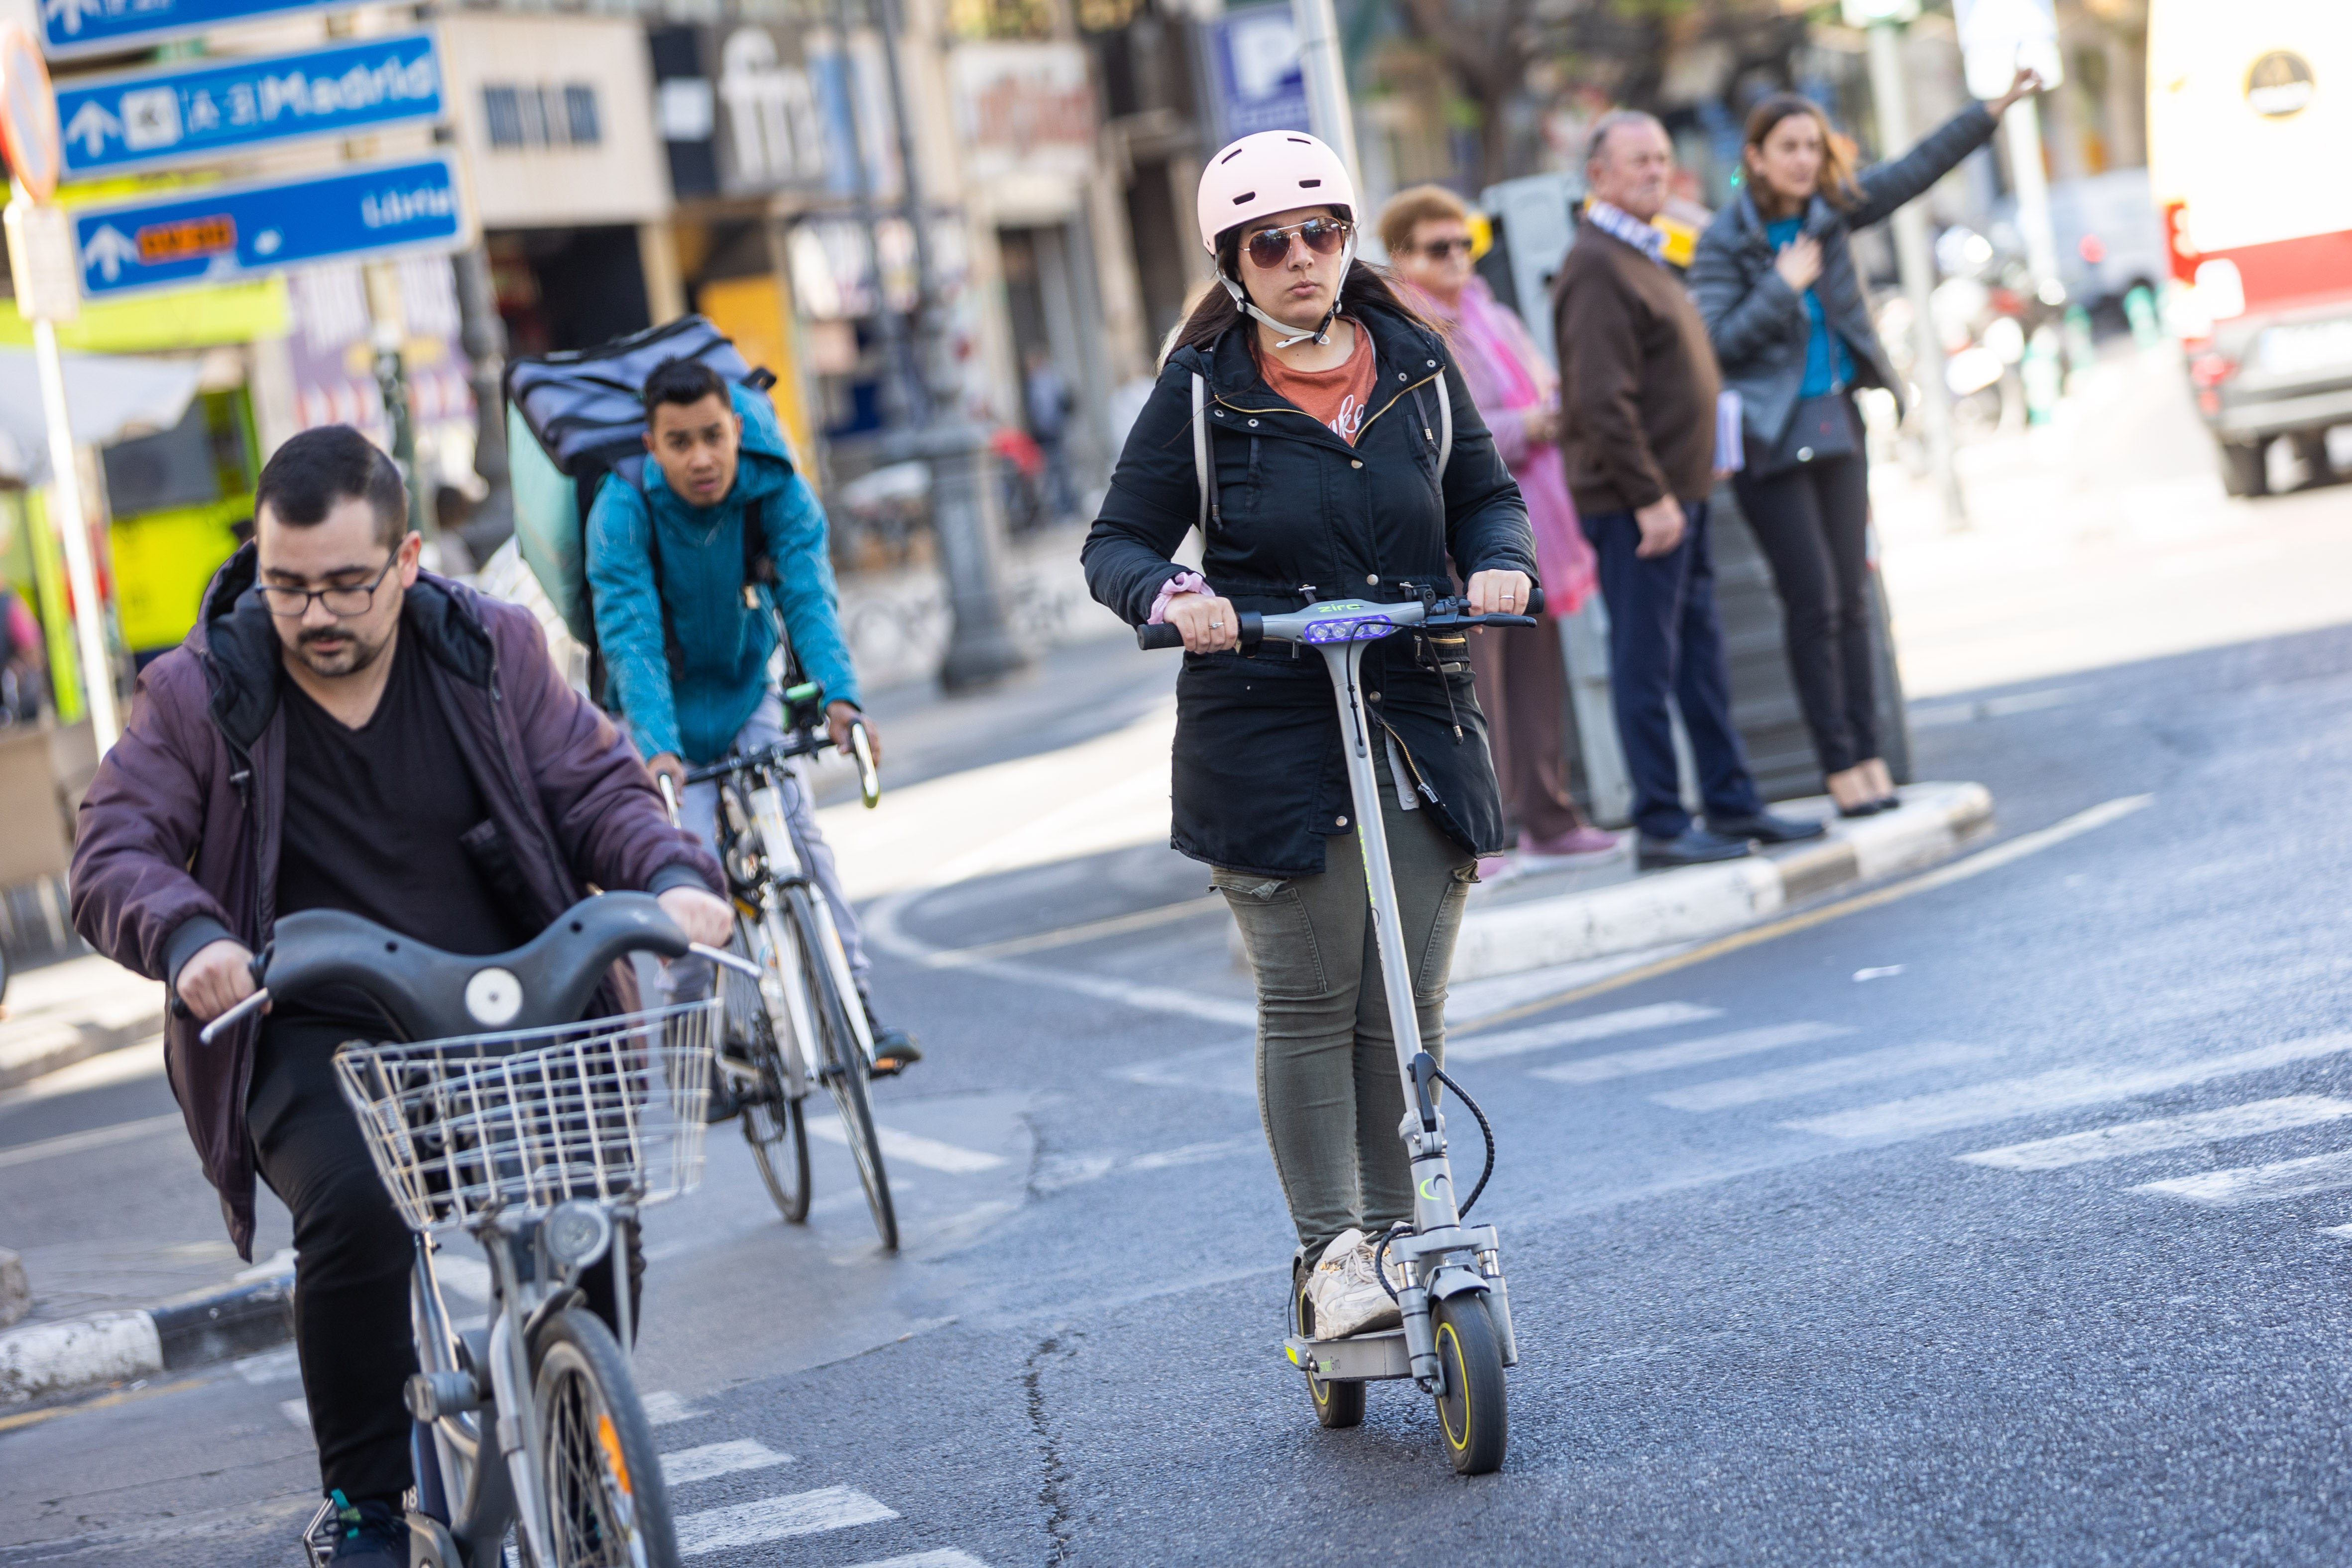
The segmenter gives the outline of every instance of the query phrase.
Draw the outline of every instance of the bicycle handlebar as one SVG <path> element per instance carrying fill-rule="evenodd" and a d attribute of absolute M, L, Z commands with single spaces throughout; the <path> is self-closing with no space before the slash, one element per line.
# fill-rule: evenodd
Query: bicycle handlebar
<path fill-rule="evenodd" d="M 1366 640 L 1417 626 L 1445 630 L 1494 626 L 1535 626 L 1545 602 L 1540 586 L 1531 588 L 1527 615 L 1469 614 L 1466 598 L 1440 599 L 1427 604 L 1418 601 L 1382 604 L 1362 601 L 1323 601 L 1294 613 L 1272 616 L 1248 611 L 1236 612 L 1236 638 L 1240 647 L 1254 647 L 1265 639 L 1297 642 L 1342 642 Z M 1138 647 L 1147 651 L 1181 647 L 1181 631 L 1171 624 L 1159 623 L 1136 626 Z M 1333 636 L 1317 637 L 1316 627 L 1335 626 Z"/>
<path fill-rule="evenodd" d="M 205 1026 L 198 1039 L 208 1046 L 226 1028 L 275 1000 L 289 1000 L 329 984 L 351 984 L 379 1003 L 408 1040 L 429 1040 L 494 1030 L 526 1029 L 579 1019 L 612 963 L 639 950 L 675 959 L 690 953 L 758 977 L 759 967 L 734 954 L 689 942 L 650 893 L 614 892 L 581 900 L 531 942 L 502 954 L 464 955 L 445 952 L 343 910 L 310 910 L 289 914 L 277 922 L 273 941 L 254 962 L 254 976 L 263 986 Z"/>

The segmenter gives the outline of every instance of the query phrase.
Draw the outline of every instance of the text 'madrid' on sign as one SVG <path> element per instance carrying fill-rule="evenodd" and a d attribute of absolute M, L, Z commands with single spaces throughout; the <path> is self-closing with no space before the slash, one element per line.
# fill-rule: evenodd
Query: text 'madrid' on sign
<path fill-rule="evenodd" d="M 41 47 L 50 58 L 121 52 L 248 20 L 349 6 L 350 0 L 37 0 L 42 24 Z"/>
<path fill-rule="evenodd" d="M 58 88 L 67 178 L 90 178 L 172 164 L 207 161 L 307 138 L 360 134 L 404 123 L 437 120 L 444 112 L 441 65 L 432 35 L 423 32 L 342 43 L 286 55 L 191 62 L 164 69 L 67 79 Z"/>
<path fill-rule="evenodd" d="M 199 281 L 227 280 L 322 261 L 373 259 L 410 252 L 444 253 L 464 247 L 470 237 L 453 153 L 349 167 L 323 175 L 264 183 L 226 184 L 139 201 L 72 208 L 83 295 L 94 300 Z"/>

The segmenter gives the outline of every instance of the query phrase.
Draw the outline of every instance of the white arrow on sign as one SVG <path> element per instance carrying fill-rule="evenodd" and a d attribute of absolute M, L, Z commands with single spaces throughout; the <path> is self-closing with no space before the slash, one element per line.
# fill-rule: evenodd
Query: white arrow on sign
<path fill-rule="evenodd" d="M 104 0 L 45 0 L 42 9 L 44 20 L 63 16 L 65 32 L 69 36 L 79 35 L 83 16 L 102 17 L 105 13 Z"/>
<path fill-rule="evenodd" d="M 136 243 L 110 225 L 105 225 L 94 233 L 84 247 L 83 267 L 85 270 L 97 269 L 107 282 L 116 281 L 124 264 L 139 261 L 140 253 Z"/>
<path fill-rule="evenodd" d="M 121 135 L 123 128 L 121 121 L 95 100 L 86 101 L 65 128 L 64 134 L 68 141 L 81 141 L 87 143 L 87 155 L 94 159 L 103 154 L 108 138 Z"/>

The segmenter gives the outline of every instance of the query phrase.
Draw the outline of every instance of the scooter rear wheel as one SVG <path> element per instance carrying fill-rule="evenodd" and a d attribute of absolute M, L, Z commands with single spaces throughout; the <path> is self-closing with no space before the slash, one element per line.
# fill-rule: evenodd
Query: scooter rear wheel
<path fill-rule="evenodd" d="M 1491 1473 L 1502 1465 L 1507 1444 L 1507 1416 L 1502 1353 L 1484 1297 L 1471 1293 L 1431 1303 L 1432 1324 L 1445 1390 L 1435 1401 L 1449 1460 L 1456 1473 L 1470 1475 Z"/>

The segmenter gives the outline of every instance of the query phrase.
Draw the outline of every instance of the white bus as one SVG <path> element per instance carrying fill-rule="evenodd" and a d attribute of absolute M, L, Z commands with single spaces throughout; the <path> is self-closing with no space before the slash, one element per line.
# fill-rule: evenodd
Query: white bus
<path fill-rule="evenodd" d="M 2163 218 L 2173 281 L 2167 314 L 2183 343 L 2200 411 L 2221 447 L 2224 481 L 2231 495 L 2263 494 L 2269 444 L 2286 436 L 2313 469 L 2326 472 L 2326 431 L 2352 420 L 2352 0 L 2151 0 L 2148 36 L 2149 163 L 2152 196 Z"/>

